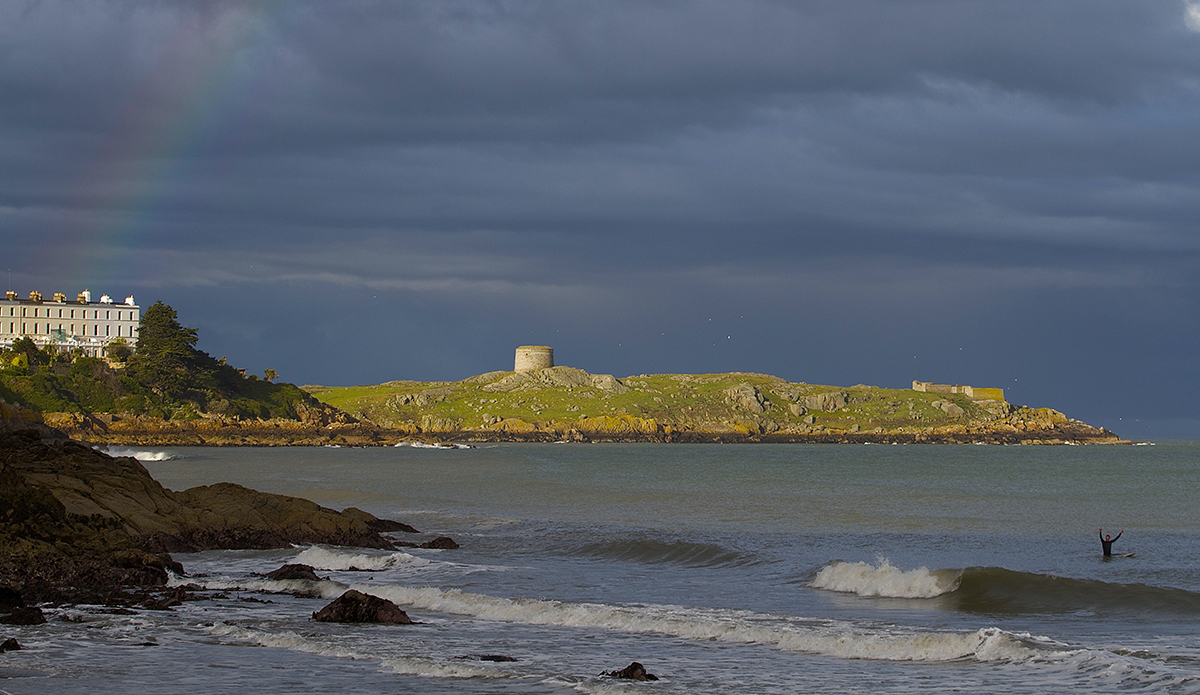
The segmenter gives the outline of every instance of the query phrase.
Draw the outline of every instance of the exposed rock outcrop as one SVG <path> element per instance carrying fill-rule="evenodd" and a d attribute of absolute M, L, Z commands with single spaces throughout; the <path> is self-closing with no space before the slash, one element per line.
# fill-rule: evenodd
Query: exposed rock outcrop
<path fill-rule="evenodd" d="M 357 623 L 413 624 L 407 614 L 394 603 L 386 599 L 354 590 L 348 590 L 331 603 L 313 614 L 313 619 L 322 622 Z"/>
<path fill-rule="evenodd" d="M 286 564 L 278 569 L 266 574 L 266 578 L 277 581 L 290 580 L 300 580 L 319 581 L 322 579 L 316 575 L 315 570 L 312 566 L 300 563 Z"/>
<path fill-rule="evenodd" d="M 739 407 L 754 413 L 761 413 L 765 411 L 767 402 L 764 397 L 757 388 L 749 384 L 740 384 L 726 390 L 726 396 L 732 403 Z"/>
<path fill-rule="evenodd" d="M 39 429 L 0 434 L 0 584 L 20 593 L 16 597 L 0 591 L 0 599 L 13 604 L 21 599 L 64 601 L 84 599 L 108 602 L 103 593 L 131 586 L 163 586 L 169 569 L 180 574 L 183 569 L 164 552 L 184 550 L 287 547 L 294 544 L 322 543 L 391 549 L 394 545 L 371 528 L 390 526 L 359 509 L 346 515 L 299 498 L 263 493 L 226 483 L 175 492 L 163 488 L 136 459 L 109 456 L 80 443 L 62 438 L 43 438 Z"/>

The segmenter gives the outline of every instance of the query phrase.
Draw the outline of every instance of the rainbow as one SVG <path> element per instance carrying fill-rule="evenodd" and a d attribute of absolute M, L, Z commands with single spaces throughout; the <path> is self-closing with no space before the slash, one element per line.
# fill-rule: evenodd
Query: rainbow
<path fill-rule="evenodd" d="M 200 169 L 204 147 L 235 126 L 237 114 L 262 76 L 266 41 L 273 18 L 291 6 L 283 0 L 233 6 L 213 0 L 198 3 L 144 7 L 140 12 L 171 13 L 174 25 L 172 35 L 155 44 L 160 51 L 102 143 L 76 168 L 81 172 L 71 186 L 60 223 L 46 235 L 51 243 L 41 245 L 33 267 L 52 268 L 59 282 L 96 285 L 128 284 L 142 277 L 146 265 L 139 252 L 191 232 L 169 227 L 153 219 L 172 197 L 202 192 L 204 173 Z M 123 21 L 138 19 L 135 12 Z"/>

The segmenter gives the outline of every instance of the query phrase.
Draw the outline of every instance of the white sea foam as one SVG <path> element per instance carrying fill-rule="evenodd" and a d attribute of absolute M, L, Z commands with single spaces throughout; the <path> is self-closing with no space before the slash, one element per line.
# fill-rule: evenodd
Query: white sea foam
<path fill-rule="evenodd" d="M 175 456 L 165 451 L 142 451 L 133 449 L 116 447 L 105 450 L 108 455 L 115 457 L 133 457 L 140 461 L 166 461 L 175 459 Z"/>
<path fill-rule="evenodd" d="M 746 612 L 667 606 L 620 606 L 523 599 L 516 600 L 428 587 L 384 586 L 360 586 L 353 587 L 412 608 L 492 620 L 529 624 L 612 629 L 626 632 L 662 634 L 680 638 L 766 645 L 783 650 L 861 659 L 940 661 L 969 658 L 985 661 L 1025 659 L 1037 653 L 1011 634 L 995 627 L 968 633 L 932 632 L 882 632 L 876 629 L 864 630 L 849 625 L 821 624 Z"/>
<path fill-rule="evenodd" d="M 192 576 L 184 577 L 169 575 L 167 585 L 169 587 L 197 585 L 209 590 L 232 591 L 250 591 L 270 593 L 281 593 L 305 595 L 314 595 L 324 597 L 337 597 L 347 589 L 346 585 L 330 580 L 313 581 L 304 579 L 284 580 L 273 580 L 262 578 L 196 577 Z"/>
<path fill-rule="evenodd" d="M 304 635 L 288 630 L 272 632 L 217 622 L 209 630 L 213 635 L 228 640 L 319 655 L 360 660 L 374 660 L 395 673 L 422 676 L 459 678 L 492 677 L 506 675 L 503 671 L 479 666 L 466 662 L 451 662 L 443 663 L 426 658 L 394 655 L 371 651 L 368 645 L 356 647 L 348 646 L 346 638 L 308 634 Z"/>
<path fill-rule="evenodd" d="M 836 561 L 822 568 L 809 584 L 812 588 L 857 594 L 861 596 L 903 598 L 933 598 L 954 589 L 925 567 L 903 572 L 881 557 L 875 566 L 865 562 L 846 562 Z"/>
<path fill-rule="evenodd" d="M 521 624 L 609 629 L 623 632 L 659 634 L 688 639 L 762 645 L 787 651 L 814 653 L 845 658 L 904 661 L 944 661 L 969 658 L 988 662 L 1025 660 L 1044 652 L 1017 635 L 994 627 L 967 633 L 927 631 L 885 631 L 823 621 L 807 621 L 741 611 L 658 605 L 616 605 L 577 603 L 531 599 L 510 599 L 453 590 L 397 585 L 347 585 L 333 581 L 288 581 L 191 578 L 208 589 L 311 592 L 331 601 L 351 588 L 390 600 L 407 608 Z"/>
<path fill-rule="evenodd" d="M 328 570 L 346 570 L 355 569 L 380 571 L 401 566 L 417 567 L 431 564 L 430 560 L 402 552 L 397 552 L 379 555 L 352 553 L 316 546 L 304 549 L 293 562 L 311 565 L 313 568 Z"/>

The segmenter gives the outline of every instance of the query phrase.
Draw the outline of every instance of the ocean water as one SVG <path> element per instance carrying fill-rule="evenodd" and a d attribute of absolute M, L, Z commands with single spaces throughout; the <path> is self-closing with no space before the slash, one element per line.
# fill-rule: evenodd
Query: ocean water
<path fill-rule="evenodd" d="M 417 526 L 423 539 L 449 534 L 461 549 L 384 551 L 318 546 L 265 551 L 218 551 L 176 555 L 206 598 L 168 610 L 122 614 L 86 606 L 51 611 L 46 626 L 0 628 L 0 636 L 16 636 L 27 649 L 0 655 L 2 693 L 192 692 L 327 693 L 917 693 L 967 692 L 1200 693 L 1200 442 L 1161 442 L 1155 446 L 1005 447 L 996 446 L 503 444 L 460 450 L 411 448 L 179 448 L 130 451 L 172 490 L 223 481 L 309 498 L 334 509 L 354 506 Z M 350 587 L 392 599 L 419 623 L 408 627 L 317 624 L 310 615 Z M 275 582 L 260 576 L 288 562 L 311 563 L 326 580 Z M 661 680 L 639 684 L 600 677 L 638 660 Z M 1101 558 L 1098 528 L 1123 534 L 1114 549 L 1135 557 Z"/>

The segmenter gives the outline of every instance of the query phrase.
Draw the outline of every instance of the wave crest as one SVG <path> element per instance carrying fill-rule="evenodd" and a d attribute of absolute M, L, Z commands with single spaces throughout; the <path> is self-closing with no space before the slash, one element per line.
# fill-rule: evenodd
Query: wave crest
<path fill-rule="evenodd" d="M 367 570 L 380 571 L 402 566 L 419 566 L 431 564 L 429 560 L 401 552 L 379 555 L 353 553 L 317 546 L 313 546 L 305 549 L 295 558 L 294 562 L 309 565 L 317 569 L 328 570 Z"/>
<path fill-rule="evenodd" d="M 989 567 L 929 570 L 924 567 L 907 571 L 898 570 L 885 558 L 876 564 L 834 561 L 819 570 L 809 586 L 815 589 L 851 593 L 866 597 L 921 599 L 938 599 L 941 606 L 965 612 L 991 614 L 1072 613 L 1076 612 L 1104 614 L 1153 612 L 1168 614 L 1200 615 L 1200 593 L 1174 588 L 1155 587 L 1143 584 L 1122 584 Z"/>
<path fill-rule="evenodd" d="M 167 461 L 176 459 L 176 455 L 163 451 L 145 451 L 119 447 L 104 450 L 105 453 L 113 457 L 131 457 L 141 461 Z"/>
<path fill-rule="evenodd" d="M 881 558 L 875 566 L 865 562 L 852 562 L 835 561 L 820 569 L 809 585 L 816 589 L 857 594 L 862 596 L 898 598 L 933 598 L 954 590 L 954 583 L 946 581 L 942 571 L 931 571 L 924 567 L 908 571 L 903 571 L 895 567 L 886 559 Z"/>

